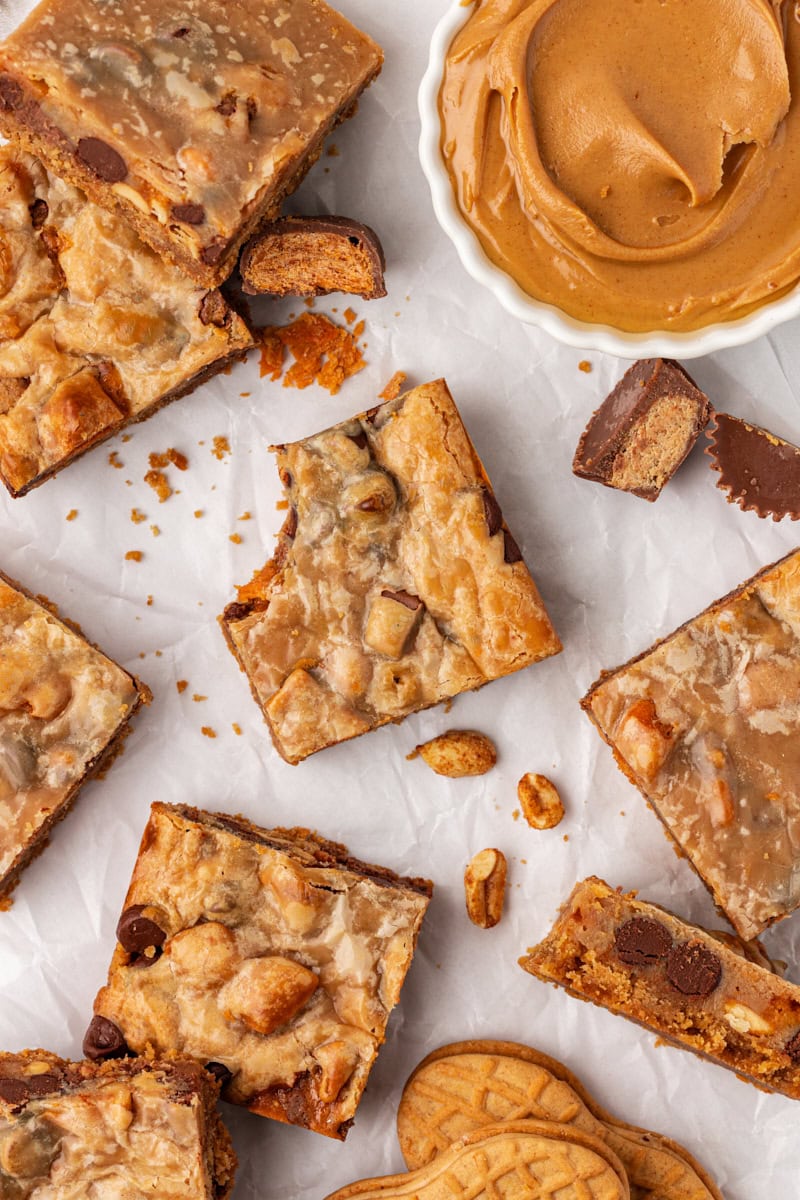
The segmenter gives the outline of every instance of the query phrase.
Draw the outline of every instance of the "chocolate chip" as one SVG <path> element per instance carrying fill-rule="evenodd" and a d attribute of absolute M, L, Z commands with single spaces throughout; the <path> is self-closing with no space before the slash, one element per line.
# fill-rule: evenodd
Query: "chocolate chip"
<path fill-rule="evenodd" d="M 225 622 L 241 620 L 248 616 L 253 611 L 252 604 L 237 602 L 233 602 L 226 606 L 223 615 Z"/>
<path fill-rule="evenodd" d="M 704 997 L 710 994 L 719 984 L 722 974 L 722 962 L 716 954 L 699 941 L 689 941 L 676 946 L 671 951 L 667 960 L 666 975 L 675 988 L 685 995 L 696 997 Z"/>
<path fill-rule="evenodd" d="M 485 517 L 490 537 L 494 536 L 502 527 L 502 511 L 496 499 L 492 493 L 486 489 L 482 491 Z"/>
<path fill-rule="evenodd" d="M 224 1064 L 214 1061 L 210 1061 L 205 1064 L 205 1069 L 217 1079 L 223 1090 L 232 1078 L 232 1072 Z"/>
<path fill-rule="evenodd" d="M 197 203 L 189 202 L 171 206 L 171 214 L 174 219 L 182 223 L 194 226 L 203 224 L 205 220 L 205 210 L 203 206 Z"/>
<path fill-rule="evenodd" d="M 4 111 L 12 111 L 22 106 L 24 99 L 23 89 L 18 82 L 7 75 L 2 75 L 0 78 L 0 108 Z"/>
<path fill-rule="evenodd" d="M 181 39 L 187 37 L 191 32 L 191 28 L 186 26 L 181 26 L 172 31 L 171 37 Z"/>
<path fill-rule="evenodd" d="M 381 591 L 381 596 L 395 601 L 416 612 L 423 604 L 420 598 L 403 590 L 395 590 L 385 589 Z"/>
<path fill-rule="evenodd" d="M 201 251 L 201 259 L 207 265 L 216 265 L 222 257 L 224 253 L 226 244 L 223 240 L 217 239 Z"/>
<path fill-rule="evenodd" d="M 130 954 L 142 954 L 153 946 L 163 946 L 168 937 L 163 929 L 148 917 L 142 916 L 145 908 L 145 904 L 132 904 L 122 915 L 117 923 L 117 942 Z"/>
<path fill-rule="evenodd" d="M 800 1030 L 785 1044 L 785 1051 L 795 1063 L 800 1064 Z"/>
<path fill-rule="evenodd" d="M 121 1031 L 118 1026 L 108 1019 L 98 1014 L 93 1017 L 83 1040 L 83 1052 L 86 1057 L 92 1060 L 115 1057 L 125 1054 L 128 1049 Z"/>
<path fill-rule="evenodd" d="M 235 93 L 227 93 L 214 108 L 217 112 L 226 117 L 231 115 L 236 111 L 237 105 L 236 97 Z"/>
<path fill-rule="evenodd" d="M 351 440 L 354 442 L 359 449 L 366 449 L 368 446 L 368 439 L 366 434 L 363 430 L 356 435 L 349 435 Z"/>
<path fill-rule="evenodd" d="M 30 1076 L 25 1081 L 29 1092 L 31 1096 L 40 1096 L 59 1091 L 61 1086 L 61 1081 L 57 1075 L 50 1073 L 42 1073 L 42 1074 Z"/>
<path fill-rule="evenodd" d="M 517 543 L 511 534 L 506 529 L 504 532 L 504 561 L 508 564 L 513 564 L 522 561 L 522 553 Z"/>
<path fill-rule="evenodd" d="M 111 183 L 120 182 L 126 178 L 128 171 L 125 161 L 117 151 L 99 138 L 87 137 L 79 140 L 76 153 L 81 162 L 103 181 Z"/>
<path fill-rule="evenodd" d="M 257 101 L 252 97 L 248 97 L 246 104 L 248 119 L 248 121 L 252 123 L 258 112 L 258 108 Z"/>
<path fill-rule="evenodd" d="M 41 229 L 44 225 L 49 214 L 49 206 L 45 200 L 37 198 L 29 207 L 32 225 L 35 231 Z"/>
<path fill-rule="evenodd" d="M 672 946 L 672 938 L 668 930 L 661 922 L 645 917 L 634 917 L 626 922 L 617 929 L 615 936 L 615 944 L 618 955 L 624 963 L 634 966 L 650 966 L 667 956 Z"/>
<path fill-rule="evenodd" d="M 0 1099 L 4 1100 L 8 1103 L 14 1105 L 20 1105 L 25 1103 L 29 1097 L 29 1092 L 26 1084 L 23 1080 L 15 1078 L 0 1078 Z"/>
<path fill-rule="evenodd" d="M 357 248 L 360 244 L 360 240 L 357 236 L 353 235 L 349 235 L 348 238 L 349 243 Z"/>
<path fill-rule="evenodd" d="M 281 531 L 286 538 L 294 539 L 297 531 L 298 522 L 296 509 L 293 506 L 288 513 Z"/>
<path fill-rule="evenodd" d="M 228 324 L 231 318 L 231 311 L 221 293 L 215 289 L 204 296 L 201 302 L 198 313 L 201 323 L 205 325 L 213 325 L 221 328 Z"/>

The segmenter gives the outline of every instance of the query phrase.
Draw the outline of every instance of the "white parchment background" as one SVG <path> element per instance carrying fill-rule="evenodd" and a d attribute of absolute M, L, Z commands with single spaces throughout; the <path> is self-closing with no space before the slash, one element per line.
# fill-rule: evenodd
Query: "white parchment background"
<path fill-rule="evenodd" d="M 339 156 L 323 158 L 291 202 L 294 211 L 346 213 L 377 227 L 388 259 L 388 298 L 354 306 L 367 321 L 368 367 L 334 398 L 314 388 L 299 392 L 260 381 L 254 358 L 135 428 L 130 442 L 109 442 L 22 501 L 0 496 L 0 568 L 59 604 L 102 648 L 151 685 L 154 697 L 106 780 L 90 784 L 46 851 L 25 874 L 11 911 L 0 915 L 0 1048 L 43 1047 L 75 1057 L 113 948 L 114 929 L 151 801 L 158 799 L 245 814 L 261 824 L 305 824 L 346 842 L 358 856 L 435 879 L 436 891 L 411 972 L 353 1128 L 345 1145 L 224 1107 L 241 1159 L 235 1200 L 317 1200 L 353 1179 L 402 1169 L 393 1120 L 403 1081 L 418 1059 L 443 1042 L 470 1037 L 520 1039 L 564 1060 L 611 1111 L 680 1140 L 703 1160 L 729 1200 L 791 1200 L 800 1195 L 799 1108 L 783 1097 L 763 1095 L 727 1072 L 668 1047 L 632 1024 L 540 984 L 517 967 L 518 954 L 543 935 L 574 881 L 594 872 L 700 922 L 714 922 L 713 906 L 689 867 L 676 857 L 640 796 L 622 777 L 577 704 L 601 668 L 618 665 L 800 541 L 796 525 L 762 521 L 727 504 L 699 448 L 655 505 L 574 478 L 569 467 L 579 433 L 624 366 L 616 359 L 563 348 L 544 333 L 514 323 L 464 271 L 434 219 L 417 155 L 416 93 L 432 30 L 447 0 L 407 0 L 403 5 L 340 0 L 340 9 L 384 45 L 387 65 L 354 119 L 334 134 Z M 274 508 L 281 494 L 267 443 L 305 436 L 368 406 L 399 367 L 413 384 L 445 375 L 564 643 L 563 655 L 456 701 L 451 714 L 436 709 L 290 768 L 280 761 L 214 618 L 267 555 L 282 517 Z M 800 328 L 796 322 L 753 345 L 696 361 L 691 369 L 717 406 L 800 442 Z M 446 781 L 404 757 L 416 743 L 451 726 L 478 727 L 497 739 L 497 768 L 480 780 Z M 464 912 L 461 877 L 471 853 L 494 844 L 510 858 L 507 915 L 493 932 L 471 928 Z M 550 774 L 563 793 L 568 815 L 556 832 L 538 833 L 513 818 L 517 779 L 528 770 Z M 162 505 L 143 481 L 149 452 L 169 447 L 186 452 L 191 469 L 170 474 L 177 494 Z M 765 941 L 773 955 L 798 963 L 799 915 L 770 932 Z M 27 0 L 0 0 L 0 35 L 31 6 Z M 233 452 L 222 462 L 210 454 L 214 435 L 227 436 Z M 148 514 L 146 524 L 131 524 L 133 505 Z M 275 303 L 275 322 L 298 307 Z M 327 311 L 347 304 L 332 297 L 317 306 Z M 131 548 L 144 551 L 140 564 L 123 558 Z M 109 466 L 108 451 L 116 449 L 124 469 Z M 590 375 L 577 370 L 584 356 L 593 361 Z"/>

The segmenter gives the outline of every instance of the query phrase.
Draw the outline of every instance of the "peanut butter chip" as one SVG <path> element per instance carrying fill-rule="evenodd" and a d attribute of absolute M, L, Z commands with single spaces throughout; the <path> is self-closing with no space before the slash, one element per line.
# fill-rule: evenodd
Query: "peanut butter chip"
<path fill-rule="evenodd" d="M 665 926 L 659 922 L 645 917 L 635 917 L 618 927 L 615 936 L 615 944 L 618 955 L 624 963 L 634 966 L 648 966 L 653 965 L 667 956 L 672 946 L 672 938 Z"/>
<path fill-rule="evenodd" d="M 715 990 L 719 983 L 722 975 L 722 963 L 718 956 L 700 942 L 690 941 L 674 947 L 668 957 L 666 971 L 669 981 L 681 992 L 685 995 L 696 997 L 705 997 Z"/>

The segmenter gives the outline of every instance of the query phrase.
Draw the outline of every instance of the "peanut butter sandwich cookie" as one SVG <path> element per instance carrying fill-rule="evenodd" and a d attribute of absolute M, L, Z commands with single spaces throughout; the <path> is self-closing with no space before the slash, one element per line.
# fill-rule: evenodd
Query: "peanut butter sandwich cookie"
<path fill-rule="evenodd" d="M 279 753 L 290 763 L 506 675 L 558 652 L 561 647 L 518 545 L 505 524 L 501 509 L 444 380 L 422 386 L 313 437 L 275 448 L 289 509 L 274 558 L 243 588 L 221 617 L 222 628 L 261 708 Z"/>
<path fill-rule="evenodd" d="M 500 1121 L 516 1121 L 530 1118 L 553 1122 L 603 1141 L 620 1160 L 629 1176 L 632 1200 L 723 1200 L 720 1192 L 701 1165 L 680 1145 L 663 1136 L 621 1122 L 602 1108 L 563 1064 L 528 1046 L 500 1041 L 482 1040 L 449 1044 L 431 1053 L 418 1065 L 407 1082 L 399 1106 L 397 1122 L 401 1151 L 410 1171 L 425 1165 L 465 1135 Z"/>
<path fill-rule="evenodd" d="M 410 1173 L 358 1181 L 331 1194 L 326 1200 L 396 1200 L 569 1200 L 630 1200 L 630 1188 L 621 1162 L 602 1140 L 572 1127 L 544 1122 L 521 1120 L 492 1125 L 465 1135 L 424 1166 Z"/>

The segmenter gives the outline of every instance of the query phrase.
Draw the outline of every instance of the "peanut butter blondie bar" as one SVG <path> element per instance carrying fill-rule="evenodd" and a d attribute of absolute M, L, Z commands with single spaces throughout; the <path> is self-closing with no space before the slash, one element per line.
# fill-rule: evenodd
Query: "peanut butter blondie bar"
<path fill-rule="evenodd" d="M 538 978 L 561 985 L 574 995 L 634 1020 L 657 1035 L 729 1069 L 763 1089 L 800 1099 L 800 988 L 745 957 L 712 934 L 684 922 L 662 908 L 636 899 L 636 894 L 614 890 L 594 876 L 576 885 L 547 937 L 520 959 L 520 966 Z"/>
<path fill-rule="evenodd" d="M 381 69 L 382 53 L 377 45 L 321 0 L 143 0 L 135 4 L 115 4 L 97 0 L 44 0 L 0 48 L 0 130 L 43 159 L 57 175 L 80 187 L 98 204 L 125 217 L 143 240 L 205 287 L 214 287 L 232 273 L 240 247 L 263 221 L 276 218 L 283 198 L 294 189 L 318 156 L 329 130 L 353 112 L 359 95 Z"/>
<path fill-rule="evenodd" d="M 226 1200 L 232 1190 L 236 1161 L 230 1139 L 216 1108 L 218 1081 L 191 1061 L 150 1061 L 131 1059 L 100 1064 L 65 1061 L 46 1051 L 36 1050 L 0 1055 L 0 1197 L 7 1200 L 82 1200 L 91 1196 L 137 1200 L 156 1195 L 161 1200 Z"/>
<path fill-rule="evenodd" d="M 54 613 L 0 574 L 0 908 L 17 882 L 24 867 L 44 848 L 51 828 L 66 815 L 83 783 L 112 755 L 126 731 L 128 722 L 143 701 L 148 703 L 150 691 L 56 617 Z"/>
<path fill-rule="evenodd" d="M 21 496 L 93 445 L 189 391 L 239 357 L 255 343 L 248 329 L 218 291 L 196 285 L 146 247 L 124 221 L 91 203 L 78 189 L 56 178 L 36 158 L 8 146 L 0 147 L 0 476 L 12 495 Z"/>
<path fill-rule="evenodd" d="M 277 750 L 294 764 L 319 750 L 475 688 L 558 652 L 561 647 L 518 546 L 502 519 L 502 512 L 444 381 L 439 379 L 306 440 L 275 448 L 289 508 L 274 558 L 240 593 L 220 621 L 269 725 Z"/>
<path fill-rule="evenodd" d="M 800 906 L 800 550 L 763 570 L 648 651 L 617 670 L 603 674 L 581 702 L 614 753 L 621 770 L 640 789 L 742 938 L 749 940 Z"/>
<path fill-rule="evenodd" d="M 94 1059 L 129 1051 L 184 1054 L 202 1063 L 222 1080 L 224 1098 L 259 1114 L 342 1139 L 346 1136 L 409 967 L 433 886 L 425 879 L 406 879 L 351 858 L 345 848 L 305 829 L 263 830 L 242 819 L 156 803 L 152 809 L 117 930 L 118 941 L 106 986 L 99 993 L 84 1044 L 85 1055 Z"/>

